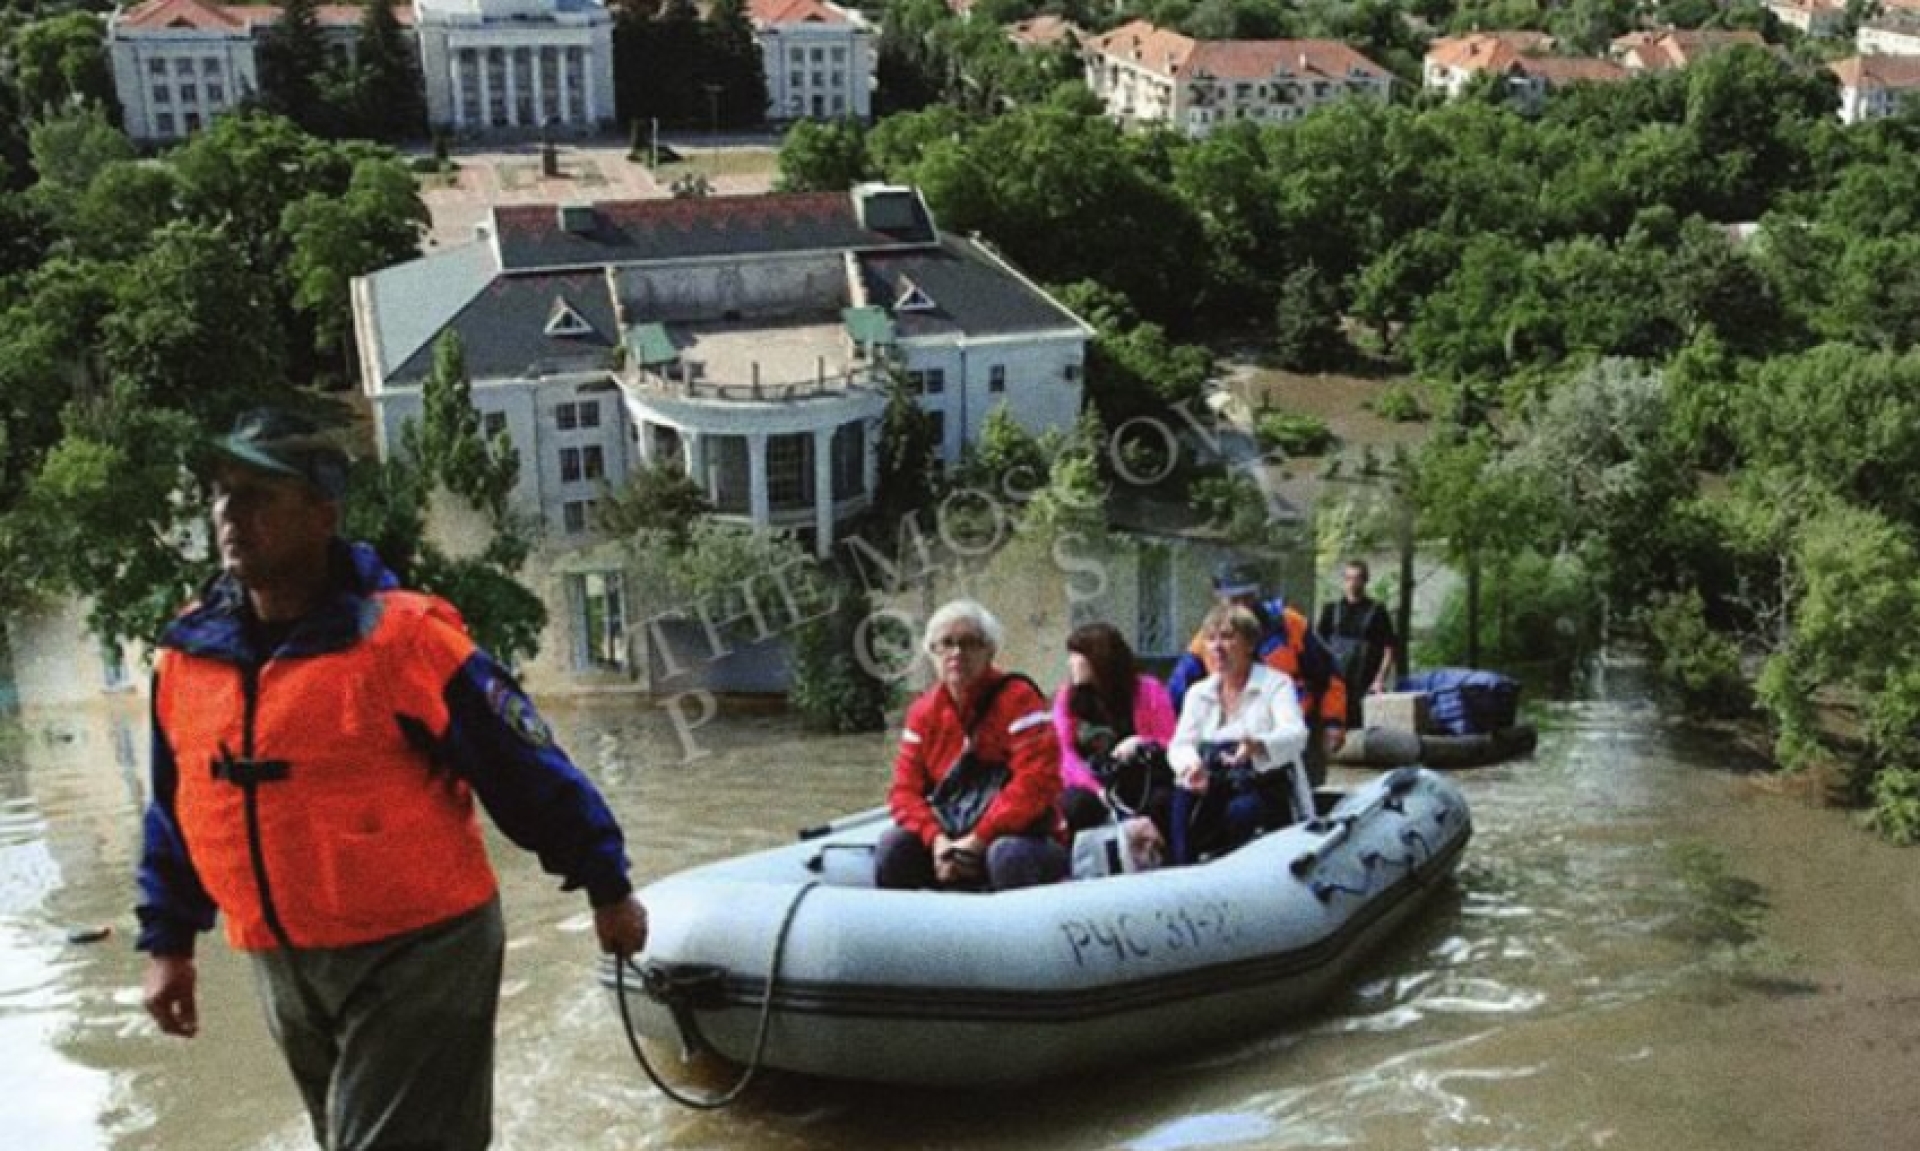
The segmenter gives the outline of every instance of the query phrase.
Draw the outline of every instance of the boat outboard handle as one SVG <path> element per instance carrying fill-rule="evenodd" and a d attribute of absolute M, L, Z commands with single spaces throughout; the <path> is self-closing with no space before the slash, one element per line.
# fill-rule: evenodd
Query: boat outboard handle
<path fill-rule="evenodd" d="M 1304 825 L 1308 830 L 1325 832 L 1320 841 L 1294 858 L 1288 868 L 1296 879 L 1303 879 L 1317 868 L 1328 852 L 1346 841 L 1355 825 L 1381 808 L 1397 811 L 1402 809 L 1402 797 L 1418 783 L 1421 769 L 1403 766 L 1383 777 L 1383 791 L 1362 809 L 1331 819 L 1316 819 Z"/>

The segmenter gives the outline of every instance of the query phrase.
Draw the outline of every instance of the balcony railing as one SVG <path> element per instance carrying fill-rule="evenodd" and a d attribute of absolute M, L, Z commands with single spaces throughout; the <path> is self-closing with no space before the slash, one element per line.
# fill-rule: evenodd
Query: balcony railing
<path fill-rule="evenodd" d="M 697 365 L 683 365 L 665 372 L 649 369 L 630 369 L 623 373 L 624 382 L 643 392 L 668 397 L 720 402 L 784 402 L 843 396 L 851 392 L 874 391 L 881 387 L 881 373 L 871 366 L 850 366 L 837 373 L 821 371 L 806 379 L 771 381 L 757 378 L 746 382 L 722 381 L 707 378 Z"/>

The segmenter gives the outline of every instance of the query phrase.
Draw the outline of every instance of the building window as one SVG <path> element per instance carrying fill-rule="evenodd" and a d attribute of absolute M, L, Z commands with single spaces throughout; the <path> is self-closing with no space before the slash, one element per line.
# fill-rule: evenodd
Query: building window
<path fill-rule="evenodd" d="M 507 427 L 507 418 L 505 412 L 484 412 L 482 416 L 483 437 L 489 441 L 506 433 Z"/>
<path fill-rule="evenodd" d="M 936 466 L 943 469 L 946 455 L 946 442 L 945 413 L 941 411 L 930 412 L 932 432 L 936 451 Z"/>
<path fill-rule="evenodd" d="M 942 394 L 944 390 L 944 369 L 935 368 L 927 370 L 925 374 L 926 386 L 926 393 L 932 395 Z"/>
<path fill-rule="evenodd" d="M 165 84 L 154 84 L 151 91 L 153 103 L 157 105 L 166 105 L 171 103 L 171 90 Z"/>
<path fill-rule="evenodd" d="M 209 82 L 206 86 L 207 101 L 213 104 L 224 105 L 225 101 L 224 86 L 217 82 Z"/>
<path fill-rule="evenodd" d="M 194 69 L 194 64 L 192 59 L 185 58 L 175 59 L 173 65 L 173 70 L 175 74 L 184 76 L 191 75 Z"/>
<path fill-rule="evenodd" d="M 157 76 L 164 76 L 166 73 L 166 60 L 159 58 L 150 58 L 148 68 L 150 75 Z"/>
<path fill-rule="evenodd" d="M 564 502 L 562 506 L 563 529 L 570 534 L 581 534 L 587 531 L 598 500 L 577 500 Z"/>
<path fill-rule="evenodd" d="M 203 76 L 217 76 L 221 74 L 221 61 L 215 57 L 206 57 L 201 60 L 201 72 Z"/>
<path fill-rule="evenodd" d="M 748 460 L 749 443 L 744 435 L 716 435 L 707 437 L 704 442 L 709 491 L 716 511 L 729 514 L 745 514 L 751 506 L 749 493 L 750 475 Z"/>
<path fill-rule="evenodd" d="M 840 115 L 844 113 L 845 109 L 845 102 L 843 96 L 835 95 L 832 99 L 832 110 L 835 115 Z"/>
<path fill-rule="evenodd" d="M 1005 393 L 1006 388 L 1006 370 L 1004 365 L 992 365 L 989 370 L 989 392 L 995 394 Z"/>
<path fill-rule="evenodd" d="M 824 61 L 824 52 L 822 48 L 818 47 L 814 47 L 811 51 L 811 61 L 814 63 L 820 63 Z"/>
<path fill-rule="evenodd" d="M 571 577 L 569 595 L 575 618 L 575 662 L 577 670 L 602 670 L 625 671 L 628 665 L 625 629 L 624 579 L 619 571 L 585 573 Z"/>
<path fill-rule="evenodd" d="M 199 130 L 202 125 L 201 116 L 196 112 L 186 112 L 183 117 L 183 131 L 189 133 Z"/>
<path fill-rule="evenodd" d="M 180 86 L 179 92 L 182 102 L 193 103 L 198 101 L 198 85 L 191 83 L 185 83 Z"/>
<path fill-rule="evenodd" d="M 843 47 L 833 47 L 830 52 L 830 58 L 833 63 L 838 64 L 844 63 L 846 55 L 846 49 Z"/>
<path fill-rule="evenodd" d="M 812 436 L 806 433 L 769 436 L 767 443 L 767 477 L 769 505 L 775 511 L 800 509 L 810 506 L 813 500 Z"/>
<path fill-rule="evenodd" d="M 589 445 L 584 447 L 567 447 L 560 450 L 561 479 L 563 483 L 576 483 L 604 478 L 604 449 L 598 445 Z"/>
<path fill-rule="evenodd" d="M 1081 374 L 1081 365 L 1074 363 L 1067 363 L 1063 369 L 1063 378 L 1068 381 L 1075 381 L 1079 379 Z"/>
<path fill-rule="evenodd" d="M 824 88 L 826 84 L 825 75 L 823 71 L 816 70 L 812 72 L 812 86 L 819 88 Z"/>
<path fill-rule="evenodd" d="M 583 400 L 559 403 L 555 409 L 555 423 L 558 430 L 570 430 L 596 428 L 600 426 L 600 406 L 598 400 Z"/>
<path fill-rule="evenodd" d="M 175 134 L 174 115 L 168 112 L 161 112 L 156 115 L 155 120 L 157 134 L 164 136 L 170 136 Z"/>
<path fill-rule="evenodd" d="M 850 422 L 838 427 L 834 432 L 831 445 L 832 461 L 832 497 L 836 502 L 865 494 L 865 441 L 862 423 Z"/>
<path fill-rule="evenodd" d="M 789 58 L 791 63 L 795 65 L 803 65 L 806 59 L 804 49 L 796 47 L 790 50 Z"/>

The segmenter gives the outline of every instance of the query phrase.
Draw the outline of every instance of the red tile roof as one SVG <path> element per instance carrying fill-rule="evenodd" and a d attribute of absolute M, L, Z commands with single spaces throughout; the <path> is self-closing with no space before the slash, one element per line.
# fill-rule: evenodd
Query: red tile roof
<path fill-rule="evenodd" d="M 1830 63 L 1829 67 L 1839 79 L 1843 87 L 1858 89 L 1886 89 L 1899 90 L 1920 89 L 1920 56 L 1865 55 L 1852 57 Z"/>
<path fill-rule="evenodd" d="M 1269 79 L 1281 73 L 1315 75 L 1343 79 L 1356 72 L 1371 78 L 1386 79 L 1386 70 L 1338 40 L 1218 40 L 1198 41 L 1139 19 L 1088 42 L 1092 52 L 1135 62 L 1167 79 L 1196 74 L 1229 81 Z"/>
<path fill-rule="evenodd" d="M 761 26 L 809 23 L 818 24 L 845 24 L 850 22 L 844 13 L 817 0 L 749 0 L 748 13 L 753 24 Z"/>
<path fill-rule="evenodd" d="M 224 7 L 205 3 L 200 0 L 148 0 L 118 16 L 117 26 L 129 28 L 154 29 L 181 28 L 239 31 L 247 27 L 246 22 L 228 14 Z"/>
<path fill-rule="evenodd" d="M 1616 82 L 1630 79 L 1630 72 L 1614 61 L 1595 58 L 1539 56 L 1522 58 L 1518 63 L 1519 70 L 1529 76 L 1541 79 L 1553 87 L 1579 82 Z"/>
<path fill-rule="evenodd" d="M 1765 42 L 1758 32 L 1747 29 L 1668 29 L 1629 33 L 1614 40 L 1611 46 L 1614 57 L 1634 70 L 1656 72 L 1685 68 L 1711 52 L 1739 45 L 1766 48 Z"/>
<path fill-rule="evenodd" d="M 1524 30 L 1471 33 L 1465 36 L 1439 38 L 1433 41 L 1426 56 L 1427 62 L 1451 68 L 1486 69 L 1504 70 L 1522 56 L 1552 51 L 1558 42 L 1546 33 Z"/>
<path fill-rule="evenodd" d="M 118 27 L 151 30 L 183 28 L 212 31 L 244 31 L 277 23 L 282 14 L 282 8 L 274 5 L 219 5 L 200 0 L 146 0 L 122 15 L 117 22 Z M 316 18 L 321 27 L 349 27 L 358 25 L 364 15 L 362 7 L 350 4 L 323 4 L 316 7 Z M 411 26 L 416 22 L 412 3 L 393 5 L 394 15 L 402 26 Z"/>

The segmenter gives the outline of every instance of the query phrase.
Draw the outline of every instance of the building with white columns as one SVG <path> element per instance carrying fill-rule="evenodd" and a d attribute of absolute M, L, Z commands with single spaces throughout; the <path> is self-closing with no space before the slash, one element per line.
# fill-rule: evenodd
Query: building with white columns
<path fill-rule="evenodd" d="M 980 242 L 941 234 L 919 194 L 911 188 L 868 185 L 844 192 L 495 207 L 478 240 L 358 278 L 351 291 L 361 375 L 382 455 L 401 449 L 404 425 L 419 416 L 436 343 L 444 332 L 459 335 L 484 427 L 509 434 L 522 460 L 513 505 L 545 528 L 540 561 L 566 573 L 541 591 L 564 636 L 550 646 L 573 655 L 564 676 L 615 665 L 631 677 L 634 636 L 608 640 L 604 620 L 625 617 L 624 568 L 603 565 L 594 507 L 640 466 L 662 463 L 685 470 L 724 520 L 793 533 L 823 556 L 874 500 L 886 377 L 902 371 L 936 428 L 942 462 L 954 463 L 1001 405 L 1031 432 L 1070 428 L 1080 415 L 1088 326 Z"/>
<path fill-rule="evenodd" d="M 453 132 L 533 131 L 551 126 L 586 132 L 614 121 L 612 17 L 599 0 L 416 0 L 415 12 L 429 124 Z"/>

